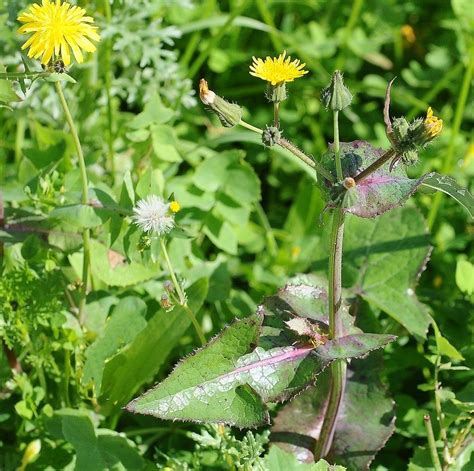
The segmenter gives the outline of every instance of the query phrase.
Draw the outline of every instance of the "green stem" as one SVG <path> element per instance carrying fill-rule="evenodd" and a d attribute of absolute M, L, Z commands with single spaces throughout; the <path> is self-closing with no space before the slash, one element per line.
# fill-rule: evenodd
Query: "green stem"
<path fill-rule="evenodd" d="M 6 72 L 4 73 L 0 73 L 0 79 L 25 79 L 39 77 L 46 77 L 50 75 L 52 73 L 48 72 L 28 72 L 10 73 Z"/>
<path fill-rule="evenodd" d="M 105 50 L 104 59 L 104 71 L 105 89 L 107 101 L 107 142 L 108 150 L 107 157 L 109 169 L 113 177 L 115 174 L 114 150 L 113 143 L 114 138 L 113 133 L 113 114 L 112 105 L 111 86 L 112 82 L 111 59 L 111 53 L 112 45 L 111 40 L 109 37 L 104 45 Z M 104 4 L 105 16 L 107 25 L 110 25 L 112 17 L 111 7 L 109 0 L 104 0 Z"/>
<path fill-rule="evenodd" d="M 387 151 L 377 160 L 364 170 L 354 177 L 355 182 L 358 183 L 367 177 L 374 172 L 383 165 L 389 160 L 395 156 L 395 152 L 392 148 Z"/>
<path fill-rule="evenodd" d="M 18 119 L 15 137 L 15 143 L 14 154 L 15 162 L 18 168 L 21 160 L 22 154 L 22 150 L 24 142 L 26 126 L 26 120 L 23 116 Z"/>
<path fill-rule="evenodd" d="M 437 452 L 435 440 L 432 427 L 431 422 L 430 416 L 428 414 L 424 416 L 424 421 L 428 439 L 428 443 L 432 460 L 433 466 L 434 464 L 435 471 L 442 471 L 440 460 Z"/>
<path fill-rule="evenodd" d="M 71 354 L 70 350 L 65 349 L 64 364 L 63 381 L 64 393 L 64 399 L 66 407 L 70 407 L 69 385 L 71 369 L 71 363 L 70 365 L 71 358 Z"/>
<path fill-rule="evenodd" d="M 84 156 L 78 134 L 66 100 L 60 82 L 55 82 L 55 88 L 60 100 L 74 143 L 78 157 L 80 171 L 82 190 L 82 204 L 87 205 L 88 203 L 88 181 Z M 90 259 L 90 229 L 84 229 L 82 233 L 83 239 L 83 259 L 82 282 L 81 297 L 79 305 L 79 322 L 83 324 L 85 314 L 84 310 L 86 302 L 89 273 Z"/>
<path fill-rule="evenodd" d="M 435 389 L 434 394 L 436 414 L 441 438 L 443 442 L 443 457 L 446 462 L 450 464 L 451 458 L 449 448 L 448 438 L 446 429 L 444 425 L 444 420 L 445 416 L 442 410 L 440 394 L 439 372 L 439 368 L 441 361 L 441 357 L 438 355 L 435 362 L 434 375 L 434 379 Z"/>
<path fill-rule="evenodd" d="M 252 131 L 261 135 L 263 134 L 263 130 L 252 125 L 246 122 L 241 119 L 239 123 L 241 126 Z"/>
<path fill-rule="evenodd" d="M 442 167 L 441 172 L 443 174 L 449 173 L 452 167 L 457 139 L 460 129 L 468 96 L 474 69 L 474 46 L 470 51 L 470 60 L 465 72 L 461 89 L 459 95 L 455 112 L 455 115 L 450 137 L 449 145 L 446 158 Z M 431 230 L 435 222 L 441 201 L 442 193 L 437 192 L 433 200 L 428 217 L 428 225 Z"/>
<path fill-rule="evenodd" d="M 270 255 L 274 256 L 278 253 L 278 248 L 273 232 L 273 230 L 263 209 L 260 203 L 255 203 L 255 207 L 257 215 L 260 220 L 262 225 L 265 230 L 266 238 L 267 238 L 268 246 L 270 253 Z"/>
<path fill-rule="evenodd" d="M 274 126 L 277 128 L 279 128 L 279 114 L 280 104 L 279 102 L 275 102 L 274 105 Z"/>
<path fill-rule="evenodd" d="M 344 225 L 345 216 L 343 207 L 339 207 L 334 210 L 332 220 L 331 237 L 329 251 L 328 282 L 329 326 L 329 340 L 343 336 L 341 315 L 342 301 L 342 268 Z M 337 360 L 331 364 L 331 383 L 326 411 L 318 440 L 315 445 L 314 456 L 316 462 L 330 452 L 333 440 L 338 416 L 344 394 L 346 382 L 347 363 L 343 360 Z M 334 148 L 336 159 L 337 180 L 342 181 L 342 169 L 340 159 L 340 153 L 338 111 L 334 111 Z"/>
<path fill-rule="evenodd" d="M 332 174 L 322 166 L 319 162 L 314 160 L 299 149 L 287 139 L 282 138 L 281 137 L 277 143 L 279 146 L 288 150 L 297 157 L 303 162 L 332 183 L 334 182 L 334 178 Z M 263 130 L 252 125 L 240 119 L 239 125 L 248 129 L 261 135 L 263 134 Z"/>
<path fill-rule="evenodd" d="M 191 321 L 194 327 L 202 345 L 205 345 L 206 339 L 202 330 L 193 312 L 189 306 L 187 302 L 185 294 L 179 282 L 178 281 L 172 265 L 169 256 L 164 239 L 160 236 L 160 244 L 163 255 L 170 275 L 175 289 L 178 294 L 180 304 L 183 308 L 187 314 Z"/>
<path fill-rule="evenodd" d="M 299 149 L 293 144 L 288 140 L 284 138 L 280 138 L 277 143 L 277 144 L 293 153 L 297 157 L 309 166 L 315 170 L 319 174 L 331 182 L 334 182 L 334 178 L 332 174 L 321 165 L 318 161 L 314 160 Z"/>
<path fill-rule="evenodd" d="M 342 208 L 336 208 L 333 215 L 329 256 L 329 278 L 328 282 L 329 320 L 329 339 L 340 337 L 342 334 L 342 323 L 340 314 L 342 302 L 342 264 L 344 221 L 344 212 Z M 345 360 L 339 360 L 331 363 L 331 386 L 329 394 L 328 403 L 318 441 L 316 443 L 314 454 L 315 462 L 327 455 L 332 445 L 337 419 L 344 393 L 345 387 L 347 366 Z"/>
<path fill-rule="evenodd" d="M 340 154 L 339 128 L 339 123 L 338 119 L 339 115 L 339 111 L 335 110 L 333 114 L 334 138 L 334 146 L 336 166 L 336 171 L 337 179 L 339 182 L 343 180 L 343 174 L 341 161 Z"/>

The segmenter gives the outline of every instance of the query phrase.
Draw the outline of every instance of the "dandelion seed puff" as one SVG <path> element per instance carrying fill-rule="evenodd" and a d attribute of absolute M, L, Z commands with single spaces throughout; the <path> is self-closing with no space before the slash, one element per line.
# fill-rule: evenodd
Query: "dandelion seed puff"
<path fill-rule="evenodd" d="M 169 233 L 174 226 L 174 217 L 170 211 L 170 204 L 165 202 L 161 197 L 155 195 L 151 195 L 146 198 L 139 201 L 133 210 L 134 214 L 132 218 L 135 224 L 139 226 L 144 232 L 155 233 L 160 236 Z"/>

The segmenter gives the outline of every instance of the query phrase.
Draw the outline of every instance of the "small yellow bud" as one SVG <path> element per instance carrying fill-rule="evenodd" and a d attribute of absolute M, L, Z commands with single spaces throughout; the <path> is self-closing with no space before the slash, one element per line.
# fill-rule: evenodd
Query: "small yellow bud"
<path fill-rule="evenodd" d="M 25 469 L 28 464 L 33 462 L 38 456 L 41 450 L 41 440 L 37 439 L 30 442 L 27 446 L 24 452 L 21 463 L 20 470 Z"/>
<path fill-rule="evenodd" d="M 356 186 L 356 183 L 354 179 L 350 177 L 348 177 L 344 179 L 343 184 L 344 188 L 349 189 L 350 189 Z"/>
<path fill-rule="evenodd" d="M 443 126 L 443 120 L 433 115 L 433 111 L 431 107 L 428 107 L 427 114 L 424 123 L 425 132 L 430 139 L 434 139 L 441 133 Z"/>
<path fill-rule="evenodd" d="M 181 208 L 180 204 L 176 201 L 172 201 L 170 204 L 170 208 L 171 212 L 175 213 L 179 212 Z"/>
<path fill-rule="evenodd" d="M 405 40 L 409 43 L 414 43 L 416 40 L 416 36 L 413 28 L 411 25 L 405 24 L 400 29 L 401 34 Z"/>

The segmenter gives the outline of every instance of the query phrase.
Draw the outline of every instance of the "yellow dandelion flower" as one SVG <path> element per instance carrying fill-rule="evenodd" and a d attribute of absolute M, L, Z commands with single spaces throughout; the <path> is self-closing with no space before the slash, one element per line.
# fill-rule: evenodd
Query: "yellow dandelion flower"
<path fill-rule="evenodd" d="M 308 70 L 303 70 L 306 64 L 302 63 L 298 60 L 291 61 L 291 56 L 286 57 L 286 51 L 285 51 L 277 57 L 279 58 L 272 58 L 267 56 L 265 60 L 253 57 L 253 62 L 250 66 L 250 75 L 260 78 L 268 82 L 273 86 L 284 83 L 293 81 L 297 78 L 299 78 L 308 73 Z"/>
<path fill-rule="evenodd" d="M 427 134 L 430 139 L 434 139 L 436 137 L 441 133 L 443 126 L 443 120 L 433 115 L 433 111 L 430 106 L 427 111 L 426 117 L 424 121 L 424 127 Z"/>
<path fill-rule="evenodd" d="M 65 66 L 69 66 L 71 62 L 71 49 L 77 62 L 82 64 L 83 60 L 82 51 L 93 52 L 97 49 L 91 41 L 99 41 L 100 37 L 97 31 L 97 27 L 92 25 L 94 19 L 87 15 L 84 9 L 59 0 L 42 0 L 41 5 L 35 3 L 17 18 L 23 24 L 17 31 L 22 34 L 34 34 L 23 44 L 22 49 L 30 48 L 28 52 L 28 56 L 35 59 L 41 59 L 41 63 L 46 65 L 50 63 L 51 59 L 55 60 L 60 59 L 64 62 Z"/>
<path fill-rule="evenodd" d="M 179 203 L 180 202 L 174 201 L 173 200 L 170 204 L 169 209 L 170 207 L 171 212 L 176 213 L 180 211 L 181 207 Z"/>

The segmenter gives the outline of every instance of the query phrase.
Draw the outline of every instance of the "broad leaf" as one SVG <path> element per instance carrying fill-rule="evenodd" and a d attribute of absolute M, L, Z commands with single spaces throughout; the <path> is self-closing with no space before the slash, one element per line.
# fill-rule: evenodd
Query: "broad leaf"
<path fill-rule="evenodd" d="M 348 470 L 358 471 L 368 468 L 375 455 L 385 444 L 394 431 L 394 402 L 387 395 L 387 391 L 380 381 L 380 358 L 372 354 L 368 359 L 354 361 L 346 385 L 343 401 L 337 423 L 332 447 L 328 456 L 330 461 L 346 466 Z M 284 449 L 293 453 L 302 461 L 312 462 L 314 445 L 319 436 L 329 393 L 330 375 L 325 371 L 319 378 L 316 386 L 305 391 L 279 412 L 272 430 L 271 440 Z"/>
<path fill-rule="evenodd" d="M 139 283 L 150 279 L 157 276 L 161 269 L 158 264 L 151 264 L 144 265 L 135 261 L 127 262 L 123 256 L 116 252 L 109 250 L 103 245 L 95 240 L 91 240 L 91 257 L 92 275 L 109 286 L 127 286 Z M 68 257 L 77 274 L 81 273 L 82 267 L 82 253 L 76 253 Z"/>
<path fill-rule="evenodd" d="M 57 207 L 51 211 L 50 216 L 51 218 L 59 220 L 73 227 L 86 228 L 91 228 L 104 224 L 104 218 L 100 217 L 97 210 L 90 206 L 79 204 L 75 204 L 71 205 Z"/>
<path fill-rule="evenodd" d="M 87 349 L 85 355 L 86 359 L 83 372 L 82 383 L 87 384 L 92 381 L 96 393 L 101 390 L 101 386 L 102 376 L 106 361 L 113 356 L 122 348 L 131 342 L 147 324 L 145 318 L 147 308 L 145 303 L 139 298 L 130 296 L 120 300 L 119 304 L 115 307 L 107 321 L 104 331 Z"/>
<path fill-rule="evenodd" d="M 446 193 L 454 199 L 461 205 L 464 207 L 469 214 L 471 218 L 474 218 L 474 197 L 467 189 L 460 186 L 452 177 L 435 173 L 430 173 L 423 181 L 423 186 Z"/>
<path fill-rule="evenodd" d="M 351 295 L 359 295 L 378 308 L 384 311 L 405 327 L 411 333 L 419 338 L 425 338 L 431 320 L 427 306 L 419 302 L 414 292 L 417 280 L 421 272 L 425 267 L 430 253 L 429 238 L 423 217 L 415 208 L 398 208 L 374 220 L 347 217 L 345 230 L 343 264 L 343 282 Z M 327 247 L 329 230 L 325 230 L 324 239 L 317 251 L 316 256 L 322 257 L 315 264 L 316 269 L 325 270 L 327 263 L 327 256 L 322 247 Z"/>
<path fill-rule="evenodd" d="M 325 367 L 336 359 L 346 359 L 363 355 L 393 340 L 394 336 L 357 333 L 329 341 L 321 345 L 305 342 L 289 330 L 284 323 L 291 308 L 282 311 L 272 310 L 266 304 L 259 308 L 255 316 L 239 321 L 228 327 L 215 339 L 192 356 L 187 358 L 178 365 L 168 378 L 140 397 L 128 404 L 127 409 L 132 412 L 152 415 L 160 418 L 212 422 L 224 422 L 243 427 L 255 426 L 268 421 L 268 413 L 264 403 L 281 401 L 287 399 L 310 384 Z M 266 326 L 261 325 L 265 315 L 269 319 Z"/>
<path fill-rule="evenodd" d="M 373 218 L 403 204 L 417 189 L 427 177 L 426 175 L 418 179 L 409 179 L 402 164 L 389 171 L 390 161 L 382 166 L 347 192 L 345 200 L 345 208 L 346 212 L 365 218 Z M 349 143 L 341 143 L 340 150 L 341 161 L 344 177 L 353 177 L 369 166 L 383 155 L 384 150 L 375 148 L 366 141 L 354 141 Z M 335 159 L 334 152 L 331 148 L 323 157 L 322 162 L 335 176 Z"/>
<path fill-rule="evenodd" d="M 145 468 L 146 462 L 140 455 L 134 444 L 122 435 L 110 430 L 95 430 L 92 422 L 86 413 L 77 410 L 63 409 L 55 412 L 54 417 L 47 422 L 48 430 L 57 438 L 62 439 L 70 443 L 76 452 L 75 471 L 101 471 L 107 469 L 128 469 L 141 470 Z"/>
<path fill-rule="evenodd" d="M 170 312 L 159 311 L 151 318 L 146 326 L 134 339 L 129 345 L 107 361 L 104 367 L 102 386 L 100 393 L 99 401 L 102 406 L 101 410 L 105 413 L 122 406 L 132 398 L 134 393 L 145 383 L 151 381 L 153 377 L 160 369 L 175 346 L 190 326 L 191 322 L 187 314 L 182 307 L 177 306 Z M 203 278 L 197 281 L 186 290 L 189 300 L 190 307 L 195 314 L 199 311 L 206 297 L 208 289 L 207 279 Z"/>

